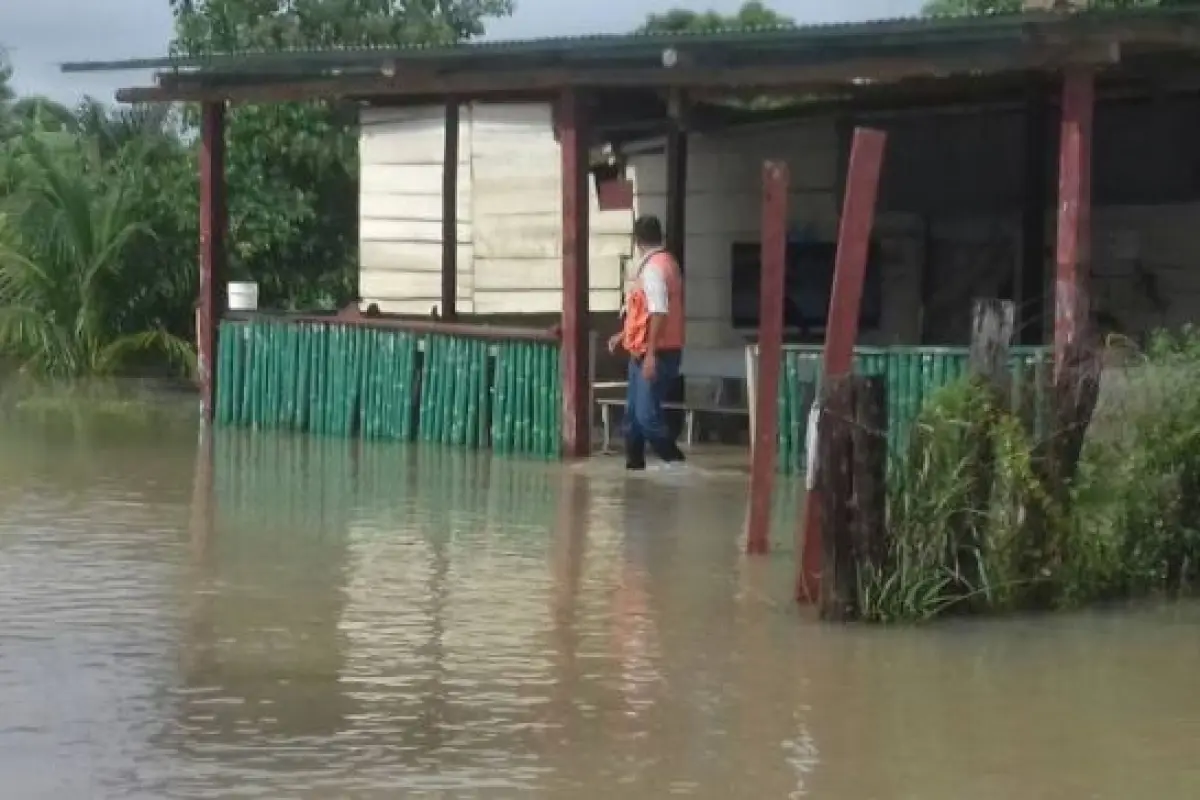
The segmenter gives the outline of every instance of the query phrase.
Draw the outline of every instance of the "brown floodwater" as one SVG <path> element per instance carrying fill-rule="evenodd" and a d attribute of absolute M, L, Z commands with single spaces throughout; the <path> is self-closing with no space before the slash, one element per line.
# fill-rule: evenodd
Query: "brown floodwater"
<path fill-rule="evenodd" d="M 749 561 L 738 551 L 746 504 L 743 481 L 717 476 L 628 480 L 617 470 L 580 471 L 438 450 L 259 434 L 218 434 L 209 475 L 188 408 L 182 415 L 142 422 L 87 413 L 10 417 L 0 425 L 0 796 L 17 800 L 100 798 L 564 798 L 825 798 L 829 800 L 1158 799 L 1200 797 L 1200 606 L 1187 604 L 899 630 L 821 627 L 788 602 L 792 560 L 789 526 L 781 524 L 773 556 Z"/>

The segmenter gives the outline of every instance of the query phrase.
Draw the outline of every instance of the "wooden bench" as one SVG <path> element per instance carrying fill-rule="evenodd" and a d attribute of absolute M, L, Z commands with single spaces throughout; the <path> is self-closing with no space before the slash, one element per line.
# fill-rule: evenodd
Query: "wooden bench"
<path fill-rule="evenodd" d="M 672 402 L 662 404 L 665 410 L 682 412 L 684 419 L 683 440 L 688 447 L 694 444 L 696 428 L 696 418 L 698 414 L 749 415 L 748 407 L 724 402 L 724 382 L 738 379 L 745 387 L 746 373 L 746 358 L 743 348 L 685 348 L 681 368 L 681 375 L 688 380 L 714 380 L 718 382 L 711 401 L 702 403 Z M 612 413 L 614 408 L 624 408 L 627 399 L 623 395 L 594 398 L 601 412 L 602 440 L 602 452 L 610 452 L 612 437 Z M 623 381 L 594 383 L 595 390 L 626 390 L 628 383 Z"/>

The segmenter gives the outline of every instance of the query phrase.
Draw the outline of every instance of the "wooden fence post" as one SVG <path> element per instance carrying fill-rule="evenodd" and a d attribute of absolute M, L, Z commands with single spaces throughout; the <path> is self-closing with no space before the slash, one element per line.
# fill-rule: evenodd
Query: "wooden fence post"
<path fill-rule="evenodd" d="M 1000 392 L 1004 392 L 1009 382 L 1009 363 L 1010 349 L 1015 327 L 1015 304 L 1011 301 L 978 298 L 973 301 L 972 316 L 972 329 L 969 354 L 969 367 L 972 374 L 980 376 Z"/>
<path fill-rule="evenodd" d="M 839 230 L 822 365 L 823 381 L 851 373 L 861 310 L 861 300 L 870 247 L 870 242 L 887 133 L 858 127 L 854 133 L 847 172 L 845 194 Z M 823 548 L 821 542 L 820 481 L 806 495 L 802 514 L 796 594 L 799 602 L 810 602 L 822 596 L 819 586 Z"/>
<path fill-rule="evenodd" d="M 879 568 L 886 557 L 886 509 L 887 495 L 886 482 L 888 451 L 888 418 L 885 380 L 880 376 L 856 378 L 854 392 L 854 426 L 852 434 L 853 459 L 854 537 L 853 542 L 856 560 L 860 567 L 865 564 Z"/>
<path fill-rule="evenodd" d="M 857 604 L 856 572 L 853 555 L 852 514 L 853 480 L 852 476 L 854 389 L 854 378 L 850 375 L 831 376 L 823 385 L 818 440 L 818 471 L 817 482 L 822 536 L 820 544 L 821 561 L 819 602 L 820 618 L 833 621 L 844 621 L 852 618 Z"/>
<path fill-rule="evenodd" d="M 766 554 L 769 547 L 771 504 L 776 468 L 778 421 L 778 392 L 783 352 L 786 239 L 789 174 L 787 163 L 767 161 L 763 166 L 763 185 L 759 348 L 755 423 L 752 444 L 752 460 L 750 482 L 750 505 L 747 529 L 747 554 Z"/>

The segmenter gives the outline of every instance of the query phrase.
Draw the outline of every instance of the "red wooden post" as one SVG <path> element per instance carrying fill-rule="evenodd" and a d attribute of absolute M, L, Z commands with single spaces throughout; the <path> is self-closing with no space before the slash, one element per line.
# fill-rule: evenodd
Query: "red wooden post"
<path fill-rule="evenodd" d="M 1088 290 L 1091 253 L 1091 171 L 1094 104 L 1094 74 L 1089 68 L 1073 67 L 1065 71 L 1063 80 L 1059 180 L 1059 198 L 1057 228 L 1055 312 L 1055 374 L 1057 378 L 1069 348 L 1077 343 L 1088 322 Z"/>
<path fill-rule="evenodd" d="M 586 457 L 591 451 L 590 390 L 588 383 L 589 246 L 588 139 L 586 116 L 578 92 L 568 89 L 561 95 L 558 121 L 561 154 L 563 227 L 562 236 L 563 257 L 562 266 L 562 415 L 564 455 L 569 458 Z"/>
<path fill-rule="evenodd" d="M 444 118 L 444 135 L 442 205 L 442 264 L 440 318 L 453 322 L 457 317 L 456 301 L 457 297 L 457 197 L 459 154 L 459 128 L 460 112 L 457 97 L 446 103 Z"/>
<path fill-rule="evenodd" d="M 822 385 L 828 385 L 830 378 L 850 374 L 853 364 L 853 351 L 857 338 L 862 295 L 886 137 L 885 132 L 858 127 L 854 133 L 847 174 L 827 324 L 822 373 Z M 798 577 L 797 596 L 801 602 L 817 602 L 820 593 L 821 545 L 819 483 L 814 483 L 810 474 L 804 509 L 800 568 Z"/>
<path fill-rule="evenodd" d="M 770 515 L 777 451 L 778 390 L 783 349 L 785 274 L 788 216 L 787 204 L 790 178 L 787 163 L 769 161 L 764 163 L 761 245 L 760 320 L 758 343 L 758 381 L 755 413 L 756 417 L 750 480 L 750 504 L 747 543 L 747 554 L 764 554 L 769 550 Z"/>
<path fill-rule="evenodd" d="M 219 320 L 224 310 L 226 271 L 226 246 L 227 218 L 225 176 L 225 106 L 223 102 L 203 103 L 201 115 L 200 193 L 199 307 L 197 317 L 197 342 L 202 418 L 205 423 L 212 423 L 215 411 L 215 363 Z"/>

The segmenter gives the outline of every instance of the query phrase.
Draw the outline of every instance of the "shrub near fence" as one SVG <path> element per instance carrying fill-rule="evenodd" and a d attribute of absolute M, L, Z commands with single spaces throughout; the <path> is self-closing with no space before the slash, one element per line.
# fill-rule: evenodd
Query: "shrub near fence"
<path fill-rule="evenodd" d="M 854 368 L 857 375 L 882 377 L 885 381 L 890 453 L 896 454 L 902 451 L 908 440 L 912 426 L 926 400 L 940 388 L 958 380 L 967 373 L 968 349 L 949 347 L 860 347 L 855 349 Z M 779 470 L 786 473 L 803 471 L 806 461 L 806 438 L 808 415 L 818 390 L 822 353 L 821 346 L 790 347 L 785 351 L 779 391 Z M 1010 362 L 1014 404 L 1041 407 L 1031 397 L 1041 392 L 1049 377 L 1049 353 L 1044 347 L 1013 347 Z"/>
<path fill-rule="evenodd" d="M 220 425 L 384 440 L 428 442 L 545 458 L 558 458 L 561 448 L 559 347 L 549 342 L 501 341 L 334 323 L 226 320 L 221 323 L 217 363 L 216 419 Z"/>

